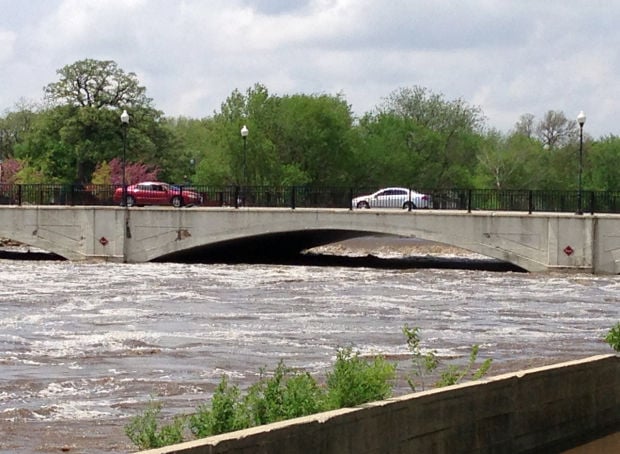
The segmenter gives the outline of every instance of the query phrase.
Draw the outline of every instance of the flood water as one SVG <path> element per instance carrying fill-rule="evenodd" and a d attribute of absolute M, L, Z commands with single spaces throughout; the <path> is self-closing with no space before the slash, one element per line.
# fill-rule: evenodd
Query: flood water
<path fill-rule="evenodd" d="M 490 374 L 612 352 L 602 338 L 620 318 L 620 277 L 579 274 L 540 274 L 442 269 L 386 269 L 308 266 L 145 263 L 141 264 L 80 264 L 67 262 L 0 260 L 0 453 L 61 452 L 129 452 L 135 450 L 123 432 L 130 418 L 143 411 L 152 397 L 162 402 L 166 416 L 189 412 L 208 398 L 224 373 L 241 388 L 255 382 L 261 366 L 271 370 L 280 362 L 307 370 L 321 379 L 332 364 L 338 347 L 350 346 L 364 354 L 385 354 L 397 359 L 408 358 L 402 325 L 419 326 L 424 348 L 435 349 L 444 361 L 467 357 L 471 344 L 480 344 L 480 359 L 494 358 Z"/>

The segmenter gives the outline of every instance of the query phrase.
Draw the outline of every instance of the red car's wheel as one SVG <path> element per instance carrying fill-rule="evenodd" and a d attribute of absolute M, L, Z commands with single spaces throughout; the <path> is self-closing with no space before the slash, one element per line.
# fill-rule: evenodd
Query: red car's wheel
<path fill-rule="evenodd" d="M 179 207 L 183 206 L 183 199 L 179 196 L 174 196 L 171 201 L 172 205 L 176 208 L 181 208 Z"/>

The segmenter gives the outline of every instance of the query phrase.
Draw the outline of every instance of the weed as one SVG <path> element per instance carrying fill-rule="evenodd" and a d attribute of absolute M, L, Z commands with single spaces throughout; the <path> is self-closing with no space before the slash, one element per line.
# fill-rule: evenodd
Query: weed
<path fill-rule="evenodd" d="M 157 428 L 162 404 L 151 402 L 143 414 L 135 417 L 126 428 L 126 433 L 133 443 L 141 449 L 156 448 L 183 441 L 183 429 L 187 426 L 195 437 L 199 438 L 311 414 L 331 409 L 356 406 L 368 402 L 386 399 L 392 395 L 391 381 L 395 378 L 396 365 L 379 356 L 370 360 L 362 357 L 350 348 L 339 348 L 332 371 L 327 374 L 325 385 L 321 387 L 309 373 L 294 370 L 285 366 L 282 360 L 271 375 L 261 368 L 258 382 L 249 387 L 244 396 L 237 386 L 230 384 L 227 377 L 223 376 L 215 391 L 210 403 L 199 405 L 196 412 L 188 417 L 175 418 L 174 423 Z M 422 353 L 419 328 L 404 326 L 403 332 L 407 338 L 407 345 L 412 354 L 413 376 L 407 379 L 414 392 L 417 384 L 414 376 L 423 381 L 424 375 L 435 371 L 440 363 L 434 351 Z M 474 371 L 479 349 L 475 344 L 466 367 L 449 366 L 442 374 L 437 386 L 453 384 L 470 375 L 475 379 L 486 375 L 491 363 L 490 358 Z M 620 338 L 620 323 L 615 334 L 616 344 Z"/>
<path fill-rule="evenodd" d="M 420 328 L 416 327 L 411 328 L 406 324 L 402 330 L 407 339 L 407 345 L 412 355 L 413 376 L 410 375 L 407 379 L 409 385 L 414 392 L 419 384 L 422 390 L 425 390 L 424 376 L 431 374 L 439 367 L 439 361 L 434 350 L 426 353 L 422 353 L 421 343 L 421 339 L 419 334 Z M 448 365 L 444 370 L 440 372 L 440 377 L 434 386 L 441 387 L 456 384 L 466 377 L 470 375 L 474 380 L 482 378 L 489 370 L 492 363 L 492 359 L 486 359 L 479 367 L 474 370 L 479 351 L 479 345 L 473 345 L 468 362 L 465 366 Z M 418 380 L 413 378 L 418 376 Z"/>
<path fill-rule="evenodd" d="M 420 345 L 421 341 L 419 333 L 420 327 L 414 327 L 410 328 L 406 323 L 402 330 L 407 339 L 407 344 L 412 356 L 412 364 L 413 370 L 412 375 L 407 377 L 407 381 L 412 391 L 416 391 L 419 384 L 422 390 L 425 390 L 424 376 L 433 372 L 438 366 L 439 362 L 435 351 L 431 351 L 423 353 Z M 414 379 L 414 375 L 418 380 Z"/>
<path fill-rule="evenodd" d="M 389 383 L 395 376 L 396 366 L 388 362 L 382 357 L 377 357 L 371 362 L 367 361 L 359 356 L 359 352 L 353 353 L 352 348 L 340 348 L 337 353 L 337 358 L 332 372 L 327 376 L 328 396 L 328 407 L 332 409 L 359 405 L 367 402 L 385 399 L 391 395 L 391 387 Z"/>
<path fill-rule="evenodd" d="M 605 340 L 616 352 L 620 352 L 620 321 L 614 326 L 612 327 L 606 336 Z"/>
<path fill-rule="evenodd" d="M 228 432 L 244 428 L 249 426 L 245 418 L 239 417 L 244 414 L 240 409 L 240 392 L 238 387 L 229 385 L 228 378 L 224 375 L 215 391 L 212 399 L 210 405 L 202 404 L 197 408 L 197 412 L 189 417 L 189 426 L 192 433 L 199 438 Z"/>
<path fill-rule="evenodd" d="M 151 400 L 147 408 L 144 413 L 133 418 L 129 424 L 125 427 L 125 433 L 136 446 L 141 449 L 145 449 L 156 448 L 178 443 L 183 442 L 183 428 L 186 420 L 182 417 L 175 418 L 173 423 L 158 428 L 158 421 L 161 410 L 161 403 Z"/>

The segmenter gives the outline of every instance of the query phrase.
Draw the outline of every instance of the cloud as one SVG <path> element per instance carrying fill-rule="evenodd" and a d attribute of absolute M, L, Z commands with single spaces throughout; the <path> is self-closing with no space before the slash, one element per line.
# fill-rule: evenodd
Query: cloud
<path fill-rule="evenodd" d="M 620 81 L 616 81 L 620 63 L 615 51 L 620 45 L 620 34 L 615 23 L 620 5 L 600 0 L 586 4 L 572 0 L 521 0 L 515 3 L 496 0 L 433 0 L 394 0 L 386 3 L 369 0 L 181 0 L 173 3 L 167 0 L 30 0 L 22 5 L 10 0 L 0 0 L 3 13 L 0 24 L 0 109 L 8 109 L 21 97 L 40 99 L 44 85 L 57 80 L 56 70 L 83 58 L 115 60 L 124 71 L 136 73 L 159 109 L 171 116 L 182 115 L 199 118 L 211 115 L 234 89 L 244 91 L 259 81 L 275 94 L 310 93 L 344 94 L 358 116 L 370 110 L 397 88 L 418 85 L 451 99 L 460 98 L 483 109 L 490 126 L 508 131 L 524 112 L 540 117 L 550 109 L 564 111 L 569 118 L 582 109 L 588 114 L 588 126 L 595 136 L 619 131 L 614 118 L 620 113 L 617 103 Z"/>
<path fill-rule="evenodd" d="M 0 30 L 0 65 L 10 61 L 14 54 L 14 47 L 16 36 L 14 32 Z"/>

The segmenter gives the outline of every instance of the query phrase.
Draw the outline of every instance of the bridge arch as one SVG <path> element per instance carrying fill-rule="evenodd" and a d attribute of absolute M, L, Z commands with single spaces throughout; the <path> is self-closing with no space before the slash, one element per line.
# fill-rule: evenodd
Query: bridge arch
<path fill-rule="evenodd" d="M 414 213 L 399 211 L 380 212 L 337 210 L 230 210 L 219 210 L 212 222 L 191 225 L 186 223 L 186 229 L 175 231 L 178 219 L 170 227 L 167 241 L 160 241 L 153 247 L 139 247 L 136 252 L 140 261 L 169 259 L 184 253 L 188 254 L 204 252 L 221 254 L 228 250 L 232 253 L 242 247 L 261 249 L 270 248 L 280 250 L 281 255 L 296 254 L 302 250 L 340 240 L 367 235 L 380 234 L 417 238 L 447 244 L 489 257 L 513 264 L 527 270 L 539 271 L 542 267 L 520 253 L 494 244 L 492 235 L 486 235 L 487 243 L 471 239 L 478 227 L 463 221 L 462 214 L 451 217 L 442 211 L 440 219 L 430 211 L 419 211 Z M 154 238 L 161 231 L 162 223 L 158 222 L 140 227 L 137 237 Z M 528 235 L 524 235 L 525 241 L 531 241 Z"/>
<path fill-rule="evenodd" d="M 351 237 L 372 234 L 385 234 L 429 240 L 450 245 L 513 264 L 528 271 L 570 270 L 616 274 L 620 273 L 620 215 L 600 215 L 578 216 L 571 213 L 546 213 L 472 212 L 440 210 L 377 210 L 241 208 L 199 208 L 175 209 L 163 207 L 125 209 L 120 207 L 11 206 L 0 208 L 0 235 L 55 253 L 71 260 L 99 260 L 137 262 L 151 261 L 210 246 L 228 246 L 248 238 L 258 238 L 265 243 L 274 238 L 286 238 L 292 251 Z"/>

